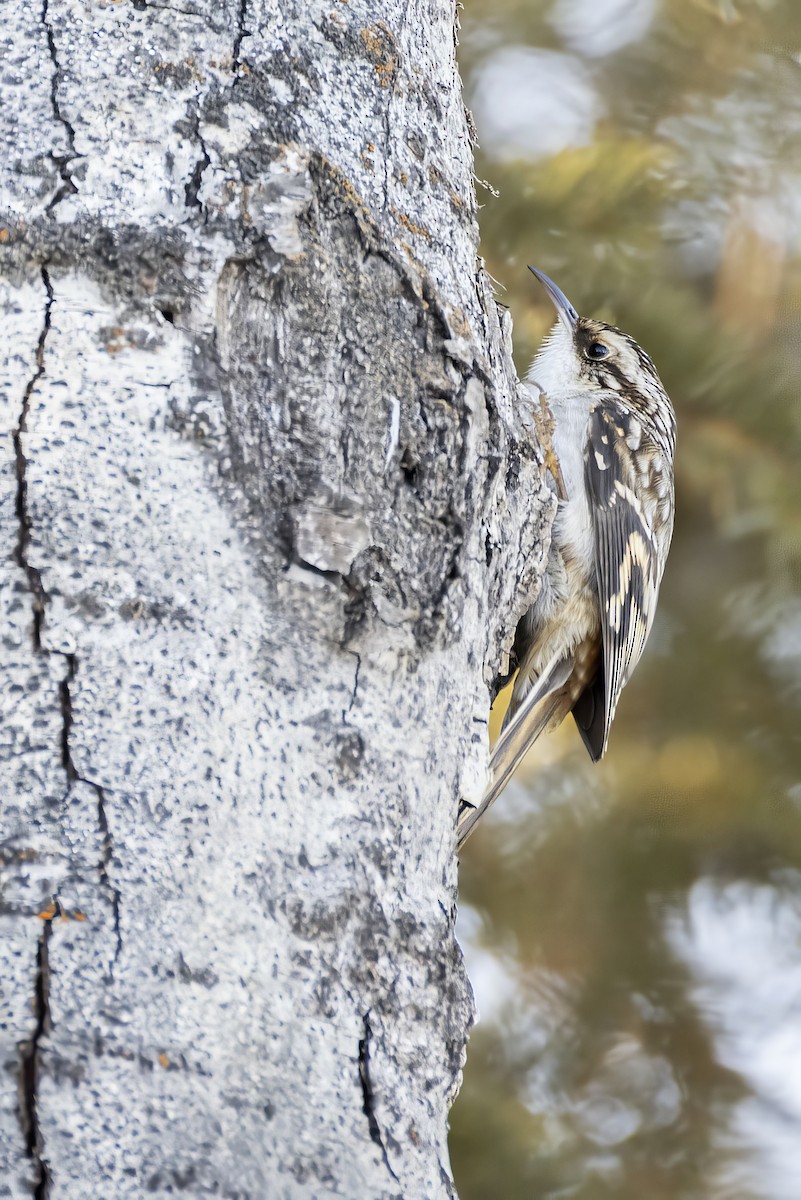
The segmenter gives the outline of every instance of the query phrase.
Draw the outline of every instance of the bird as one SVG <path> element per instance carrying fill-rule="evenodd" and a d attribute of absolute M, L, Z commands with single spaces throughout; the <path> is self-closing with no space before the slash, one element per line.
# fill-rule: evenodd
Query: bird
<path fill-rule="evenodd" d="M 571 711 L 593 763 L 604 755 L 620 695 L 638 663 L 651 630 L 673 530 L 676 421 L 674 410 L 651 358 L 632 337 L 606 322 L 580 316 L 560 288 L 541 270 L 529 266 L 556 308 L 557 320 L 531 364 L 525 383 L 546 398 L 552 414 L 552 475 L 558 502 L 541 591 L 518 625 L 513 650 L 518 669 L 501 734 L 491 754 L 486 790 L 479 804 L 462 803 L 456 824 L 459 848 L 504 787 L 519 763 L 543 731 L 556 728 Z"/>

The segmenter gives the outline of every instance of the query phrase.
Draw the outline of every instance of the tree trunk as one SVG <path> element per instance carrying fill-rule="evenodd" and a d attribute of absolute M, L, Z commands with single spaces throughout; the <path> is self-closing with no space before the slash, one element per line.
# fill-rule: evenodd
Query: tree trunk
<path fill-rule="evenodd" d="M 182 0 L 181 5 L 51 0 L 8 9 L 0 117 L 4 130 L 2 445 L 0 489 L 2 647 L 1 994 L 0 1196 L 70 1199 L 186 1195 L 240 1197 L 453 1197 L 446 1138 L 448 1108 L 458 1087 L 472 1005 L 453 931 L 456 889 L 454 824 L 459 797 L 481 789 L 489 694 L 520 614 L 535 594 L 551 511 L 540 460 L 492 293 L 478 263 L 470 140 L 455 63 L 454 6 L 445 0 Z"/>

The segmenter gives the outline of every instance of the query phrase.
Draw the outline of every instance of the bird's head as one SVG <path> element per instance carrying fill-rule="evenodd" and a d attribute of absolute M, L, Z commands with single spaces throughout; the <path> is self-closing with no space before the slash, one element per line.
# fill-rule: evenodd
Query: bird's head
<path fill-rule="evenodd" d="M 634 339 L 615 327 L 600 321 L 581 316 L 556 284 L 540 270 L 530 267 L 531 271 L 543 285 L 556 309 L 558 320 L 532 363 L 528 378 L 553 399 L 580 393 L 625 393 L 634 403 L 646 408 L 667 396 L 652 360 Z"/>

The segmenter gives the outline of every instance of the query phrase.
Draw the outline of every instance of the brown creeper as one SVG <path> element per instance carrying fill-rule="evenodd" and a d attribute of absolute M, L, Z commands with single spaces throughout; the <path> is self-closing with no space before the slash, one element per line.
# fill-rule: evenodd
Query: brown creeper
<path fill-rule="evenodd" d="M 553 418 L 553 442 L 559 466 L 559 499 L 545 576 L 539 596 L 518 626 L 514 649 L 519 668 L 501 735 L 491 756 L 488 788 L 477 808 L 464 804 L 458 820 L 458 841 L 462 844 L 538 736 L 572 713 L 593 762 L 604 755 L 619 696 L 639 660 L 651 628 L 673 528 L 674 504 L 673 465 L 676 435 L 675 412 L 650 358 L 630 336 L 605 323 L 580 317 L 559 288 L 540 271 L 530 268 L 554 302 L 559 320 L 532 363 L 527 381 L 548 397 Z"/>

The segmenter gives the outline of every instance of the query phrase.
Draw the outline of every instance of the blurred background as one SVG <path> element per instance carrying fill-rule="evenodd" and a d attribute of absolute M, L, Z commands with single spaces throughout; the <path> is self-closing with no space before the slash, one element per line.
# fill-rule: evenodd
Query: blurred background
<path fill-rule="evenodd" d="M 464 1086 L 452 1114 L 451 1152 L 461 1200 L 564 1198 L 634 1200 L 797 1200 L 801 1195 L 801 23 L 800 0 L 465 0 L 459 50 L 466 102 L 475 116 L 482 253 L 514 318 L 517 366 L 524 371 L 555 314 L 525 268 L 529 261 L 550 273 L 581 312 L 609 320 L 634 335 L 654 358 L 678 412 L 677 521 L 656 627 L 635 677 L 623 694 L 605 762 L 593 769 L 571 721 L 538 746 L 462 854 L 459 932 L 482 1018 L 471 1039 Z"/>

